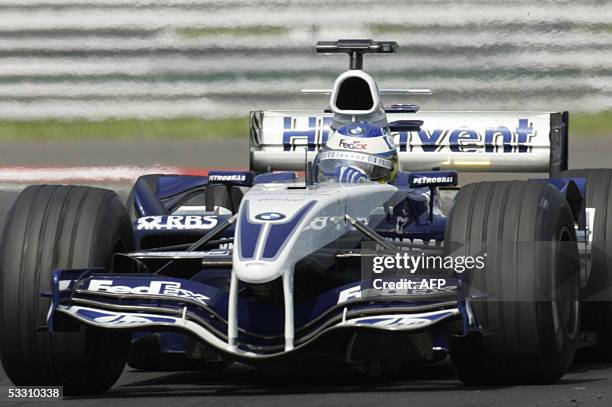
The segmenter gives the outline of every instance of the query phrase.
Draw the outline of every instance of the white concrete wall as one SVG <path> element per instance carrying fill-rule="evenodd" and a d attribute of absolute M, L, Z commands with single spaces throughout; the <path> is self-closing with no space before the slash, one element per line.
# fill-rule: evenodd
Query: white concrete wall
<path fill-rule="evenodd" d="M 298 95 L 299 88 L 328 88 L 336 75 L 348 66 L 344 56 L 316 56 L 311 49 L 315 41 L 353 37 L 397 40 L 401 46 L 397 56 L 366 56 L 365 67 L 377 78 L 381 87 L 431 88 L 436 94 L 410 99 L 390 99 L 386 102 L 417 102 L 425 109 L 529 109 L 594 111 L 612 108 L 612 2 L 589 0 L 579 1 L 524 1 L 440 0 L 415 2 L 356 0 L 271 1 L 137 0 L 1 0 L 0 5 L 0 118 L 82 117 L 93 118 L 115 117 L 224 116 L 246 115 L 252 109 L 271 108 L 326 107 L 325 97 Z M 184 34 L 185 30 L 220 28 L 221 32 L 197 36 Z M 257 28 L 263 26 L 279 27 L 270 31 Z"/>

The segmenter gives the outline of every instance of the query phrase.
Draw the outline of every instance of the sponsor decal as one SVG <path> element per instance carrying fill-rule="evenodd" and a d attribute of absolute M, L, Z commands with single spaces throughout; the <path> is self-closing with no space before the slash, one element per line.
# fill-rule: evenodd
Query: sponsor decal
<path fill-rule="evenodd" d="M 453 181 L 453 177 L 417 177 L 419 178 L 414 178 L 413 181 L 415 184 L 434 183 L 446 183 L 451 182 Z"/>
<path fill-rule="evenodd" d="M 298 147 L 301 148 L 307 145 L 308 151 L 316 151 L 327 142 L 330 132 L 330 128 L 333 120 L 332 117 L 308 117 L 308 126 L 306 130 L 297 125 L 298 118 L 289 116 L 283 117 L 283 151 L 291 151 Z"/>
<path fill-rule="evenodd" d="M 422 184 L 434 184 L 447 183 L 451 183 L 454 181 L 454 177 L 446 176 L 431 177 L 425 176 L 421 176 L 423 177 L 417 177 L 413 178 L 412 182 L 417 185 Z"/>
<path fill-rule="evenodd" d="M 133 287 L 122 285 L 115 285 L 113 280 L 92 279 L 89 283 L 87 290 L 97 292 L 103 292 L 115 294 L 153 295 L 157 295 L 183 298 L 193 300 L 204 305 L 209 298 L 206 296 L 181 288 L 181 283 L 169 281 L 151 281 L 149 285 Z"/>
<path fill-rule="evenodd" d="M 94 322 L 115 326 L 127 326 L 140 325 L 149 323 L 154 322 L 147 318 L 133 315 L 126 315 L 118 314 L 116 315 L 107 315 L 100 317 L 94 318 Z"/>
<path fill-rule="evenodd" d="M 411 180 L 415 184 L 441 184 L 449 182 L 453 182 L 453 177 L 416 177 Z"/>
<path fill-rule="evenodd" d="M 350 128 L 349 133 L 352 135 L 358 135 L 363 134 L 363 128 L 359 127 L 352 127 L 354 128 Z"/>
<path fill-rule="evenodd" d="M 142 217 L 137 220 L 137 230 L 206 230 L 214 228 L 218 224 L 218 220 L 216 216 L 184 215 L 171 215 L 169 216 L 150 216 Z"/>
<path fill-rule="evenodd" d="M 253 174 L 249 172 L 223 171 L 209 171 L 208 178 L 209 184 L 230 184 L 242 186 L 251 186 L 253 183 Z"/>
<path fill-rule="evenodd" d="M 532 149 L 532 139 L 537 136 L 537 132 L 527 118 L 519 118 L 517 127 L 495 126 L 486 127 L 482 132 L 471 128 L 449 128 L 423 129 L 419 131 L 402 131 L 395 134 L 397 140 L 396 144 L 401 152 L 413 151 L 432 152 L 438 152 L 448 149 L 453 152 L 514 153 L 530 153 Z M 308 128 L 298 126 L 298 122 L 303 125 L 302 117 L 284 116 L 283 147 L 284 151 L 290 151 L 307 146 L 309 151 L 316 151 L 327 142 L 330 132 L 331 117 L 308 117 Z"/>
<path fill-rule="evenodd" d="M 319 217 L 314 217 L 304 229 L 305 230 L 312 230 L 319 231 L 324 229 L 328 227 L 335 227 L 337 228 L 344 227 L 345 223 L 345 218 L 342 216 L 317 216 Z M 357 220 L 366 225 L 368 225 L 369 219 L 366 217 L 357 217 Z M 355 230 L 354 226 L 350 226 L 350 230 Z"/>
<path fill-rule="evenodd" d="M 434 247 L 438 246 L 442 247 L 444 242 L 442 241 L 439 242 L 434 239 L 425 240 L 423 239 L 417 239 L 394 237 L 386 237 L 383 239 L 393 242 L 399 242 L 409 244 L 425 245 Z M 398 217 L 398 219 L 407 219 L 405 218 Z M 402 232 L 397 232 L 400 233 Z"/>
<path fill-rule="evenodd" d="M 358 152 L 347 151 L 333 150 L 320 152 L 318 156 L 320 161 L 332 159 L 337 160 L 348 160 L 362 162 L 384 167 L 389 169 L 393 168 L 393 162 L 384 158 L 377 156 L 369 154 Z"/>
<path fill-rule="evenodd" d="M 366 325 L 389 328 L 415 328 L 427 325 L 432 322 L 427 319 L 418 318 L 394 317 L 389 318 L 377 318 L 363 319 L 355 321 L 356 324 L 362 325 Z"/>
<path fill-rule="evenodd" d="M 286 217 L 284 214 L 276 212 L 264 212 L 266 213 L 262 213 L 255 216 L 255 219 L 266 221 L 275 221 L 284 219 Z"/>
<path fill-rule="evenodd" d="M 246 181 L 246 177 L 247 178 L 245 174 L 232 174 L 228 175 L 210 175 L 209 177 L 209 181 L 213 182 L 222 181 Z"/>
<path fill-rule="evenodd" d="M 439 317 L 432 320 L 432 319 L 407 316 L 402 316 L 398 317 L 394 316 L 384 317 L 377 317 L 358 319 L 350 322 L 359 325 L 366 325 L 383 328 L 396 329 L 414 329 L 432 324 L 434 321 L 451 314 L 451 313 L 443 314 Z"/>
<path fill-rule="evenodd" d="M 458 181 L 458 176 L 456 172 L 451 171 L 441 172 L 419 172 L 411 173 L 409 177 L 409 186 L 414 188 L 415 187 L 438 186 L 444 186 L 457 185 Z"/>
<path fill-rule="evenodd" d="M 232 250 L 230 250 L 223 248 L 219 248 L 221 249 L 215 249 L 204 252 L 203 251 L 203 256 L 206 257 L 230 256 L 232 255 Z"/>
<path fill-rule="evenodd" d="M 362 290 L 360 285 L 355 285 L 357 286 L 351 287 L 341 291 L 338 296 L 338 299 L 337 304 L 340 304 L 348 301 L 360 299 L 362 298 Z"/>
<path fill-rule="evenodd" d="M 366 150 L 367 148 L 367 144 L 362 142 L 358 140 L 347 140 L 343 138 L 342 137 L 339 141 L 339 147 L 342 148 L 352 150 Z"/>

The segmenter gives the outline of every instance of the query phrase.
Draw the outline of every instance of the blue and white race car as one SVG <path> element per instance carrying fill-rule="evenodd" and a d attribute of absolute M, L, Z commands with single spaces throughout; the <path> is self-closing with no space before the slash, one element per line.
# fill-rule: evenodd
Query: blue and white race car
<path fill-rule="evenodd" d="M 544 112 L 420 112 L 414 104 L 382 106 L 382 96 L 413 91 L 380 88 L 362 68 L 364 53 L 394 53 L 397 43 L 366 40 L 341 40 L 316 44 L 319 53 L 349 53 L 350 69 L 339 76 L 330 90 L 310 90 L 330 94 L 330 107 L 321 111 L 259 111 L 250 113 L 250 171 L 211 171 L 208 176 L 147 175 L 136 180 L 126 206 L 115 192 L 98 188 L 54 185 L 30 186 L 19 195 L 6 220 L 0 251 L 0 352 L 4 370 L 15 385 L 62 385 L 66 394 L 104 393 L 116 382 L 128 359 L 133 367 L 147 368 L 159 362 L 182 368 L 239 362 L 254 366 L 339 361 L 353 368 L 371 372 L 450 358 L 460 379 L 466 384 L 553 383 L 566 372 L 579 346 L 601 359 L 612 356 L 611 236 L 612 232 L 612 170 L 568 170 L 568 114 Z M 480 182 L 458 187 L 458 172 L 537 172 L 550 175 L 527 181 Z"/>

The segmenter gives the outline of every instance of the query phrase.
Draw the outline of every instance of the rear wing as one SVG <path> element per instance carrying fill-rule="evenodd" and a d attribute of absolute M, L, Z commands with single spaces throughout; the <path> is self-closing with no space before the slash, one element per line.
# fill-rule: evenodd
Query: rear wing
<path fill-rule="evenodd" d="M 568 168 L 568 112 L 419 112 L 415 113 L 386 113 L 389 123 L 402 121 L 423 124 L 418 128 L 395 132 L 394 137 L 398 150 L 401 169 L 405 171 L 430 170 L 434 168 L 475 172 L 547 172 L 555 174 Z M 312 161 L 320 147 L 326 142 L 332 122 L 332 114 L 323 114 L 319 111 L 256 111 L 250 113 L 250 168 L 254 171 L 301 170 L 305 169 L 305 159 Z"/>

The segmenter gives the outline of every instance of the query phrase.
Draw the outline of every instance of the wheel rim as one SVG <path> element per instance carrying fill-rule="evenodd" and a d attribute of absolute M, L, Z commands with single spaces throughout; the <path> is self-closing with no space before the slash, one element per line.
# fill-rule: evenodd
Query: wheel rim
<path fill-rule="evenodd" d="M 563 257 L 564 249 L 569 242 L 573 242 L 570 233 L 566 226 L 562 231 L 553 250 L 551 300 L 555 338 L 555 343 L 558 350 L 562 349 L 565 336 L 571 340 L 575 339 L 578 331 L 579 309 L 579 287 L 575 284 L 570 283 L 577 277 L 568 274 L 572 272 L 567 262 L 559 262 Z"/>

